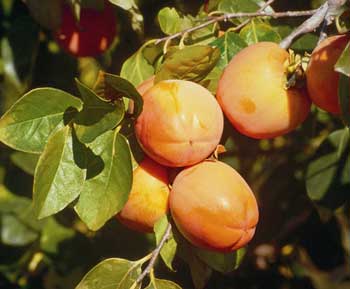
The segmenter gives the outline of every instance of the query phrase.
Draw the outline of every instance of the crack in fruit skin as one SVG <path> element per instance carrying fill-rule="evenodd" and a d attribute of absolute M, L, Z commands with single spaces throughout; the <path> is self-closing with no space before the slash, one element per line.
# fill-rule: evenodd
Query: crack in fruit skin
<path fill-rule="evenodd" d="M 350 38 L 350 34 L 345 35 L 338 35 L 329 37 L 324 40 L 316 47 L 311 56 L 309 64 L 306 71 L 307 86 L 309 94 L 312 100 L 317 106 L 326 111 L 335 114 L 340 114 L 340 107 L 338 99 L 338 92 L 339 74 L 334 70 L 334 66 L 344 49 Z"/>
<path fill-rule="evenodd" d="M 174 167 L 181 167 L 195 164 L 203 160 L 211 154 L 219 143 L 223 130 L 223 114 L 220 107 L 215 98 L 210 92 L 203 87 L 193 82 L 181 80 L 166 80 L 158 83 L 149 89 L 144 83 L 139 86 L 144 90 L 143 97 L 144 103 L 142 112 L 136 121 L 135 130 L 138 141 L 145 152 L 156 161 L 163 165 Z"/>
<path fill-rule="evenodd" d="M 286 78 L 284 64 L 289 56 L 287 52 L 276 44 L 271 42 L 260 42 L 247 47 L 242 50 L 234 56 L 224 71 L 219 81 L 217 92 L 217 98 L 226 116 L 234 127 L 241 133 L 250 137 L 259 139 L 276 137 L 287 133 L 293 130 L 303 122 L 309 114 L 311 103 L 307 95 L 306 90 L 297 88 L 284 89 L 284 85 Z"/>
<path fill-rule="evenodd" d="M 185 169 L 176 176 L 170 193 L 169 204 L 174 221 L 181 233 L 193 244 L 199 247 L 215 251 L 226 252 L 236 250 L 245 245 L 250 241 L 254 234 L 259 216 L 257 204 L 255 197 L 248 185 L 244 180 L 233 168 L 219 161 L 205 161 Z"/>
<path fill-rule="evenodd" d="M 82 57 L 89 56 L 93 57 L 103 53 L 109 46 L 112 42 L 116 34 L 116 18 L 112 6 L 108 1 L 104 1 L 104 8 L 102 12 L 91 8 L 82 8 L 79 22 L 77 22 L 72 12 L 71 8 L 67 5 L 62 5 L 62 21 L 59 29 L 54 32 L 54 37 L 64 51 L 76 57 Z"/>
<path fill-rule="evenodd" d="M 117 216 L 117 219 L 126 226 L 134 230 L 142 232 L 152 232 L 155 222 L 168 211 L 168 198 L 170 190 L 168 185 L 169 183 L 168 168 L 164 167 L 150 159 L 146 157 L 134 171 L 133 174 L 133 185 L 127 202 L 123 208 Z"/>

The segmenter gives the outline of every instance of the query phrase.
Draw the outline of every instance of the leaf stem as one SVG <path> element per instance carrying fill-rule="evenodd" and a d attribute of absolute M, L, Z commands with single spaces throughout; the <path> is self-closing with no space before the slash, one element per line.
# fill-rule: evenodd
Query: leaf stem
<path fill-rule="evenodd" d="M 163 236 L 156 248 L 155 248 L 151 254 L 151 256 L 150 260 L 148 264 L 141 274 L 140 274 L 135 283 L 137 284 L 141 283 L 145 276 L 149 274 L 153 268 L 162 248 L 167 240 L 169 239 L 171 232 L 171 224 L 169 223 Z"/>

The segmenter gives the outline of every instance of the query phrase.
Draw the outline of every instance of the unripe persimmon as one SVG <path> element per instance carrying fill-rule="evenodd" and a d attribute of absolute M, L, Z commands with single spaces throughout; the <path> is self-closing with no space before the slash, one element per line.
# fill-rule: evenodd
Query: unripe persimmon
<path fill-rule="evenodd" d="M 288 52 L 272 42 L 260 42 L 243 49 L 237 54 L 233 58 L 225 69 L 218 83 L 217 98 L 225 114 L 234 127 L 241 133 L 250 137 L 259 139 L 276 137 L 287 133 L 293 130 L 305 120 L 310 110 L 310 102 L 304 89 L 294 88 L 285 89 L 285 85 L 287 81 L 285 70 L 285 64 L 289 57 Z"/>
<path fill-rule="evenodd" d="M 116 34 L 116 18 L 112 6 L 108 1 L 104 1 L 104 9 L 101 11 L 90 8 L 82 8 L 79 21 L 76 20 L 70 7 L 66 5 L 63 6 L 62 13 L 62 18 L 60 28 L 54 32 L 54 37 L 65 52 L 77 57 L 85 57 L 89 56 L 93 57 L 103 53 L 111 44 Z"/>
<path fill-rule="evenodd" d="M 143 99 L 144 103 L 142 112 L 136 121 L 135 130 L 137 138 L 141 146 L 147 155 L 159 163 L 171 167 L 181 167 L 191 165 L 199 162 L 205 159 L 214 151 L 220 140 L 223 129 L 223 114 L 214 96 L 205 88 L 193 82 L 182 80 L 165 80 L 158 83 L 146 91 L 143 95 Z"/>
<path fill-rule="evenodd" d="M 350 35 L 338 35 L 329 37 L 324 40 L 316 47 L 311 56 L 306 73 L 308 91 L 311 99 L 316 105 L 324 110 L 334 114 L 340 114 L 340 107 L 338 99 L 338 92 L 339 74 L 333 69 L 337 61 L 350 39 Z"/>
<path fill-rule="evenodd" d="M 177 227 L 182 234 L 193 244 L 199 247 L 206 249 L 223 252 L 229 252 L 240 248 L 246 245 L 253 237 L 259 216 L 257 203 L 254 195 L 248 185 L 238 172 L 226 164 L 218 161 L 205 161 L 185 169 L 176 176 L 170 193 L 169 204 L 172 216 Z"/>
<path fill-rule="evenodd" d="M 146 157 L 133 172 L 133 182 L 131 191 L 128 200 L 123 208 L 117 216 L 118 220 L 123 224 L 132 229 L 142 232 L 152 232 L 154 225 L 158 219 L 167 213 L 168 207 L 169 186 L 168 173 L 168 169 Z"/>

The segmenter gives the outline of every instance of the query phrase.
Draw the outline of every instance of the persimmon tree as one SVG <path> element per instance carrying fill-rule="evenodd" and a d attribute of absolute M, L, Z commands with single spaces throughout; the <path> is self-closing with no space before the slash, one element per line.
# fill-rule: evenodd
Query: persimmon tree
<path fill-rule="evenodd" d="M 79 289 L 118 288 L 263 288 L 266 281 L 271 288 L 290 288 L 296 283 L 301 288 L 344 288 L 349 285 L 350 175 L 350 2 L 345 0 L 312 1 L 248 0 L 169 1 L 71 0 L 2 0 L 1 20 L 0 219 L 0 287 L 11 288 L 75 288 Z M 332 274 L 337 270 L 340 276 L 335 282 Z"/>

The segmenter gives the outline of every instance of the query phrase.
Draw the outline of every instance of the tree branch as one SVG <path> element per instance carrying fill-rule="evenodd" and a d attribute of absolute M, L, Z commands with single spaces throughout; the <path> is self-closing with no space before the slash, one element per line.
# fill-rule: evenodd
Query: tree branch
<path fill-rule="evenodd" d="M 273 12 L 267 12 L 261 11 L 246 13 L 226 13 L 220 16 L 212 17 L 208 20 L 197 26 L 192 27 L 171 35 L 158 39 L 154 44 L 158 44 L 162 42 L 167 41 L 183 36 L 183 35 L 203 28 L 217 22 L 226 21 L 230 19 L 236 18 L 249 17 L 249 18 L 256 17 L 270 17 L 275 18 L 294 17 L 310 16 L 314 14 L 319 10 L 315 10 L 297 11 Z"/>
<path fill-rule="evenodd" d="M 284 39 L 282 41 L 280 44 L 281 48 L 287 49 L 292 43 L 296 38 L 302 35 L 313 31 L 319 27 L 325 19 L 326 16 L 328 11 L 329 5 L 328 7 L 328 2 L 325 2 L 311 17 L 304 22 L 289 35 Z"/>
<path fill-rule="evenodd" d="M 159 255 L 161 250 L 165 243 L 169 238 L 171 233 L 171 229 L 172 227 L 170 223 L 168 223 L 168 225 L 164 234 L 158 245 L 154 250 L 152 253 L 151 259 L 150 260 L 148 264 L 141 274 L 139 276 L 136 281 L 138 284 L 142 282 L 146 275 L 148 275 L 154 266 L 157 258 Z"/>

